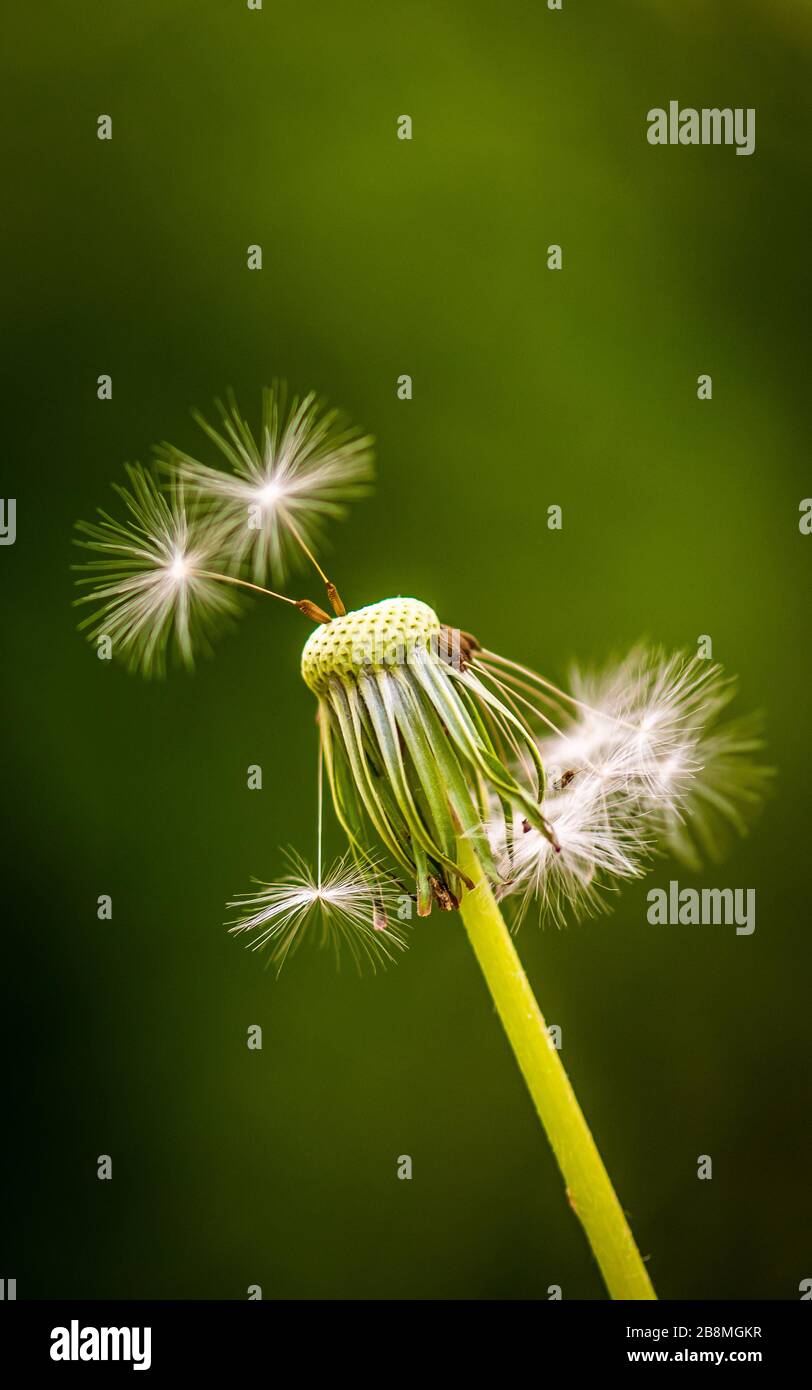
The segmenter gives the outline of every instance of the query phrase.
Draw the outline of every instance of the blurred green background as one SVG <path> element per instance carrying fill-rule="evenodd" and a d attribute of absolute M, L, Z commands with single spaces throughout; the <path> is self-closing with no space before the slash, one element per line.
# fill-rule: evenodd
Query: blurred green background
<path fill-rule="evenodd" d="M 0 1275 L 18 1278 L 18 1297 L 244 1298 L 251 1283 L 268 1298 L 545 1298 L 552 1283 L 568 1298 L 603 1298 L 603 1288 L 456 918 L 419 922 L 408 955 L 387 975 L 360 979 L 304 948 L 278 980 L 221 928 L 225 899 L 280 868 L 280 845 L 310 850 L 314 834 L 315 709 L 297 674 L 307 624 L 278 605 L 255 606 L 196 673 L 149 685 L 98 659 L 74 629 L 71 525 L 113 499 L 108 484 L 163 438 L 211 458 L 187 411 L 231 385 L 254 420 L 262 384 L 278 374 L 343 406 L 378 438 L 380 486 L 333 535 L 332 571 L 353 607 L 396 593 L 416 594 L 497 649 L 561 679 L 572 659 L 599 661 L 645 635 L 691 650 L 702 633 L 742 683 L 742 708 L 764 708 L 778 789 L 752 838 L 700 879 L 664 861 L 606 917 L 560 931 L 525 925 L 518 945 L 549 1021 L 561 1025 L 565 1061 L 663 1298 L 794 1298 L 811 1269 L 809 1176 L 810 539 L 798 533 L 798 502 L 810 494 L 808 342 L 812 12 L 800 3 L 566 0 L 560 14 L 538 1 L 271 3 L 252 13 L 242 0 L 87 1 L 18 9 L 0 66 L 5 102 L 4 495 L 18 498 L 18 541 L 0 554 L 5 665 L 4 1000 L 7 1130 L 2 1159 L 6 1206 Z M 683 105 L 756 107 L 756 153 L 647 146 L 645 112 L 674 98 Z M 648 925 L 645 892 L 676 875 L 682 883 L 757 888 L 757 932 Z M 564 271 L 546 270 L 547 244 L 563 245 Z M 696 377 L 713 374 L 713 402 L 697 401 Z M 96 1180 L 98 1154 L 113 1155 L 113 1182 Z M 413 1156 L 413 1182 L 396 1180 L 397 1155 Z M 263 245 L 264 270 L 246 270 L 248 244 Z M 113 375 L 113 401 L 96 400 L 98 374 Z M 113 921 L 96 920 L 98 894 L 113 895 Z M 414 400 L 397 401 L 398 374 L 413 375 Z M 713 1156 L 713 1181 L 696 1180 L 697 1155 Z M 113 115 L 113 141 L 96 139 L 98 114 Z M 545 527 L 551 502 L 565 509 L 561 533 Z M 246 1028 L 263 1026 L 263 1051 L 246 1050 Z M 414 140 L 396 140 L 396 118 L 411 114 Z M 246 790 L 251 763 L 263 765 L 264 790 Z"/>

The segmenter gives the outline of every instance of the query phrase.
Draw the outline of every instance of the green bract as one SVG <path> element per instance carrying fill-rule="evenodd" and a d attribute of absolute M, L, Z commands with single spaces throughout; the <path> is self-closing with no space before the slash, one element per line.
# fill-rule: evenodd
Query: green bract
<path fill-rule="evenodd" d="M 484 824 L 497 815 L 503 819 L 505 837 L 511 837 L 515 810 L 546 835 L 549 831 L 539 805 L 544 789 L 544 772 L 536 743 L 526 721 L 486 688 L 469 666 L 478 644 L 467 635 L 445 627 L 431 608 L 416 599 L 399 596 L 336 618 L 313 631 L 302 654 L 302 676 L 319 701 L 319 724 L 324 757 L 336 813 L 357 857 L 368 859 L 370 840 L 376 837 L 415 884 L 419 915 L 429 914 L 433 900 L 445 910 L 458 906 L 461 888 L 471 884 L 458 864 L 457 841 L 467 837 L 492 878 L 498 878 Z M 508 766 L 509 752 L 520 748 L 529 771 L 526 785 L 519 782 Z"/>

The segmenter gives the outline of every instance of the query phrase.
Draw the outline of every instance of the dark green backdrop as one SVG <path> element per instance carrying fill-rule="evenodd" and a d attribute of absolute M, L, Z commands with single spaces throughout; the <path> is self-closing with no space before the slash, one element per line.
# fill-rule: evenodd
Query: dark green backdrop
<path fill-rule="evenodd" d="M 559 14 L 540 1 L 274 3 L 252 13 L 242 0 L 88 1 L 18 8 L 0 67 L 6 114 L 3 494 L 18 498 L 18 541 L 0 552 L 4 667 L 4 1009 L 7 1119 L 0 1276 L 18 1278 L 18 1297 L 241 1297 L 257 1282 L 266 1297 L 495 1298 L 602 1297 L 604 1292 L 456 919 L 421 921 L 403 963 L 383 977 L 359 979 L 304 950 L 278 980 L 221 929 L 224 900 L 253 874 L 273 878 L 285 843 L 309 850 L 314 830 L 314 707 L 297 674 L 306 624 L 280 607 L 256 607 L 197 672 L 149 685 L 98 659 L 73 628 L 70 528 L 111 497 L 108 484 L 163 437 L 196 451 L 201 441 L 188 413 L 231 383 L 251 415 L 273 374 L 328 395 L 378 436 L 380 486 L 333 536 L 332 570 L 354 606 L 399 592 L 418 595 L 498 649 L 560 678 L 573 658 L 600 660 L 646 633 L 676 647 L 712 634 L 715 656 L 742 676 L 742 707 L 765 708 L 777 791 L 752 838 L 698 879 L 667 863 L 621 898 L 613 916 L 561 931 L 525 925 L 519 946 L 548 1019 L 563 1027 L 564 1058 L 663 1297 L 793 1298 L 812 1268 L 809 1240 L 809 573 L 812 539 L 798 533 L 798 504 L 809 495 L 809 258 L 812 12 L 801 3 L 567 0 Z M 647 925 L 645 892 L 676 874 L 686 883 L 757 888 L 757 932 Z M 685 105 L 756 107 L 756 152 L 648 147 L 644 115 L 673 98 Z M 546 270 L 547 244 L 563 245 L 564 271 Z M 249 243 L 263 244 L 264 270 L 244 268 Z M 246 790 L 248 764 L 263 764 L 264 790 Z M 699 373 L 713 374 L 713 402 L 696 400 Z M 397 1155 L 413 1156 L 413 1182 L 395 1179 Z M 96 400 L 98 374 L 113 375 L 113 402 Z M 113 1155 L 113 1182 L 96 1180 L 98 1154 Z M 113 895 L 113 921 L 96 920 L 98 894 Z M 413 375 L 414 400 L 396 400 L 395 379 Z M 697 1155 L 713 1156 L 713 1181 L 696 1180 Z M 96 139 L 98 114 L 113 115 L 113 141 Z M 414 119 L 412 143 L 396 140 L 396 117 Z M 552 502 L 565 510 L 560 534 L 544 525 Z M 251 1023 L 264 1027 L 263 1051 L 245 1048 Z"/>

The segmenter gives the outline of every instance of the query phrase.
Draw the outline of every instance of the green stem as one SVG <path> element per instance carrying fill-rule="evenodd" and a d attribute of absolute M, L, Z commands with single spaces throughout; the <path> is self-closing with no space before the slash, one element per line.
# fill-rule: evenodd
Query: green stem
<path fill-rule="evenodd" d="M 583 1226 L 612 1299 L 653 1300 L 656 1295 L 619 1202 L 559 1056 L 548 1037 L 545 1021 L 533 994 L 501 912 L 470 842 L 460 839 L 457 859 L 464 873 L 474 882 L 474 890 L 462 893 L 461 912 L 467 933 L 521 1070 L 564 1177 L 568 1201 Z"/>

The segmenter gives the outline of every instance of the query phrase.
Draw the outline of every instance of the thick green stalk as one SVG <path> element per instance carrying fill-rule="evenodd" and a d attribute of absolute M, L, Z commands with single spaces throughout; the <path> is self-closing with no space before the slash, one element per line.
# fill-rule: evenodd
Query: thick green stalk
<path fill-rule="evenodd" d="M 545 1023 L 500 910 L 470 842 L 462 838 L 458 848 L 458 864 L 475 885 L 474 890 L 462 894 L 461 913 L 470 940 L 520 1068 L 563 1174 L 568 1201 L 584 1228 L 612 1299 L 647 1300 L 657 1298 L 628 1224 L 557 1051 L 550 1043 Z"/>

